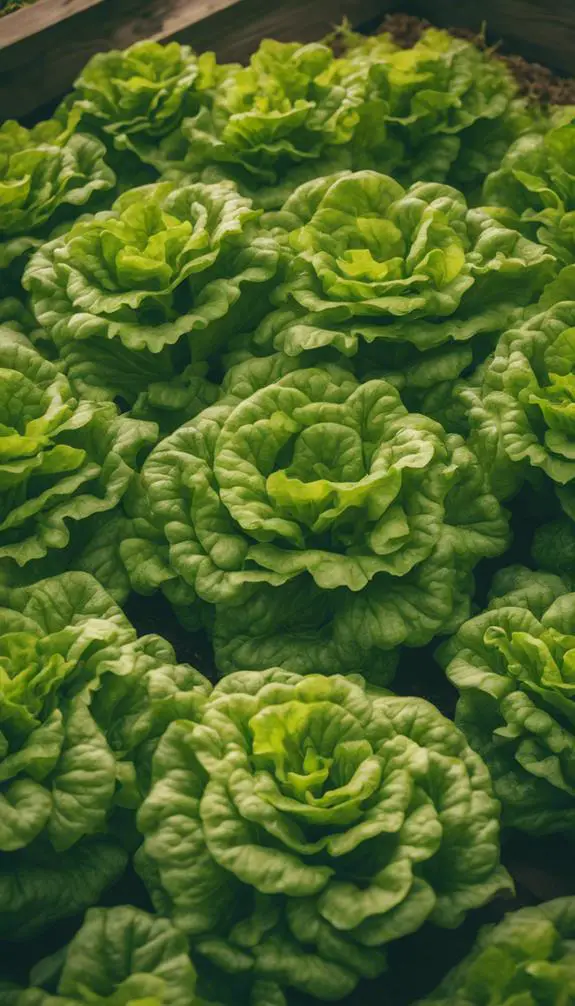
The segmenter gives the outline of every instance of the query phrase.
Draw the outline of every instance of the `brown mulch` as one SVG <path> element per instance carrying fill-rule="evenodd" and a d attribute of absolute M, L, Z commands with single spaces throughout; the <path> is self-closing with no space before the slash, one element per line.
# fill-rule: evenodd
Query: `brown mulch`
<path fill-rule="evenodd" d="M 520 94 L 535 102 L 542 104 L 568 105 L 575 104 L 575 79 L 562 77 L 548 68 L 537 63 L 531 63 L 518 55 L 509 55 L 499 52 L 497 46 L 489 46 L 483 34 L 479 34 L 469 29 L 453 27 L 448 29 L 452 35 L 469 40 L 483 50 L 490 51 L 497 58 L 505 62 L 517 81 Z M 389 33 L 397 44 L 404 48 L 409 48 L 416 44 L 425 30 L 432 26 L 427 20 L 403 13 L 394 13 L 386 16 L 376 33 Z"/>

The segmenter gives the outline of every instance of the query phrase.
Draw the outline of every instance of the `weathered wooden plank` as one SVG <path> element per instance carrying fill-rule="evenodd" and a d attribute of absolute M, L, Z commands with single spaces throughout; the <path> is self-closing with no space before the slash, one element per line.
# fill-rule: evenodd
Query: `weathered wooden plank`
<path fill-rule="evenodd" d="M 266 0 L 40 0 L 37 4 L 0 19 L 0 119 L 23 117 L 65 93 L 84 64 L 95 52 L 124 47 L 142 38 L 189 41 L 200 49 L 214 48 L 222 59 L 245 59 L 265 34 L 282 40 L 318 38 L 346 15 L 357 25 L 376 16 L 390 5 L 384 0 L 287 0 L 274 4 Z"/>
<path fill-rule="evenodd" d="M 466 27 L 479 31 L 485 21 L 489 40 L 494 41 L 502 40 L 507 51 L 518 53 L 526 58 L 570 75 L 575 74 L 575 0 L 482 0 L 481 4 L 474 0 L 413 0 L 403 5 L 401 1 L 393 4 L 394 10 L 407 10 L 443 27 L 456 26 Z"/>
<path fill-rule="evenodd" d="M 221 11 L 178 32 L 176 36 L 180 41 L 187 41 L 200 50 L 214 48 L 219 57 L 229 60 L 245 60 L 255 49 L 263 37 L 270 37 L 285 41 L 301 40 L 306 41 L 315 40 L 322 37 L 346 17 L 355 27 L 383 17 L 393 6 L 391 0 L 298 0 L 283 0 L 275 4 L 265 0 L 245 0 L 241 4 L 231 5 Z"/>

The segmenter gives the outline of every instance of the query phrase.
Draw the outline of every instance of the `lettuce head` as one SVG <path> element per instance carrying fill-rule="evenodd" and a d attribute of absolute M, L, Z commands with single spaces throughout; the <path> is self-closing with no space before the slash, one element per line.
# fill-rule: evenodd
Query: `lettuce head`
<path fill-rule="evenodd" d="M 333 169 L 334 164 L 350 168 L 352 140 L 379 151 L 382 163 L 391 163 L 386 148 L 387 134 L 380 104 L 367 100 L 365 79 L 344 61 L 337 60 L 328 46 L 320 43 L 283 43 L 266 38 L 253 55 L 247 67 L 237 65 L 223 66 L 209 103 L 204 103 L 194 115 L 183 120 L 180 133 L 161 143 L 155 157 L 156 166 L 163 167 L 168 156 L 173 166 L 187 172 L 214 171 L 232 178 L 262 206 L 279 207 L 299 183 Z"/>
<path fill-rule="evenodd" d="M 575 956 L 573 950 L 573 938 L 575 934 L 575 898 L 565 897 L 510 913 L 496 926 L 482 929 L 470 954 L 451 971 L 430 996 L 421 1002 L 418 1006 L 475 1006 L 489 1002 L 490 1006 L 507 1006 L 511 1004 L 537 1006 L 563 1000 L 567 1003 L 575 994 Z"/>
<path fill-rule="evenodd" d="M 158 636 L 139 637 L 121 610 L 95 579 L 87 574 L 67 572 L 24 588 L 0 589 L 0 929 L 5 936 L 27 935 L 58 917 L 72 914 L 96 899 L 103 887 L 122 871 L 126 857 L 114 835 L 114 818 L 121 812 L 132 818 L 149 784 L 150 760 L 155 744 L 169 722 L 181 715 L 190 716 L 209 690 L 209 685 L 193 667 L 177 663 L 171 646 Z M 126 839 L 130 829 L 125 825 L 115 830 Z M 83 887 L 82 873 L 92 874 Z"/>
<path fill-rule="evenodd" d="M 109 908 L 90 908 L 81 927 L 61 953 L 36 965 L 30 974 L 30 987 L 24 990 L 13 989 L 10 1006 L 85 1006 L 97 1003 L 103 1006 L 193 1006 L 196 1002 L 196 974 L 188 953 L 186 937 L 167 920 L 130 906 L 120 906 Z M 43 989 L 47 986 L 51 993 Z"/>
<path fill-rule="evenodd" d="M 326 602 L 332 611 L 328 631 L 339 634 L 320 659 L 316 651 L 326 643 L 322 632 L 312 644 L 298 637 L 297 649 L 310 664 L 317 658 L 325 670 L 357 667 L 358 647 L 390 650 L 402 642 L 420 646 L 449 623 L 467 591 L 470 570 L 480 557 L 500 553 L 506 542 L 506 516 L 485 487 L 485 475 L 463 441 L 423 415 L 408 413 L 394 387 L 383 379 L 360 383 L 349 371 L 333 365 L 300 369 L 296 360 L 280 355 L 246 361 L 229 371 L 221 400 L 159 443 L 146 460 L 131 505 L 133 533 L 120 544 L 121 554 L 135 590 L 148 594 L 161 587 L 173 603 L 189 613 L 207 603 L 221 609 L 223 628 L 253 632 L 259 621 L 240 607 L 251 600 L 279 620 L 293 607 L 293 594 L 303 593 L 310 603 L 302 622 L 294 618 L 292 633 L 308 635 L 309 619 L 324 621 Z M 356 643 L 354 621 L 365 623 Z M 413 595 L 432 595 L 417 605 Z"/>
<path fill-rule="evenodd" d="M 232 975 L 246 975 L 327 1000 L 343 999 L 362 978 L 375 978 L 386 969 L 386 945 L 420 928 L 426 920 L 447 928 L 459 925 L 465 915 L 511 884 L 499 862 L 498 807 L 484 763 L 469 747 L 462 733 L 425 700 L 367 693 L 360 678 L 301 676 L 275 668 L 261 673 L 239 672 L 217 684 L 196 719 L 170 725 L 154 754 L 152 788 L 137 817 L 144 839 L 136 861 L 158 911 L 190 935 L 198 961 L 203 958 Z"/>
<path fill-rule="evenodd" d="M 267 311 L 267 286 L 278 268 L 279 251 L 275 239 L 258 231 L 257 212 L 229 181 L 211 185 L 197 184 L 180 187 L 169 181 L 125 191 L 110 210 L 78 221 L 67 233 L 45 244 L 32 258 L 23 277 L 38 321 L 56 344 L 73 383 L 78 378 L 82 392 L 96 398 L 120 397 L 132 405 L 151 382 L 178 375 L 186 365 L 215 351 L 231 331 L 248 329 Z"/>
<path fill-rule="evenodd" d="M 461 193 L 448 185 L 420 182 L 405 190 L 396 180 L 371 170 L 328 177 L 299 187 L 273 220 L 276 235 L 283 232 L 292 252 L 285 277 L 271 295 L 277 310 L 266 317 L 254 336 L 256 347 L 279 349 L 291 356 L 328 346 L 347 356 L 354 356 L 365 345 L 378 349 L 381 364 L 385 366 L 387 349 L 406 342 L 421 351 L 468 340 L 480 333 L 499 332 L 553 279 L 558 266 L 552 253 L 498 222 L 482 208 L 470 209 Z"/>
<path fill-rule="evenodd" d="M 492 142 L 502 126 L 508 136 L 508 144 L 514 139 L 517 126 L 513 103 L 517 87 L 507 67 L 468 41 L 456 38 L 446 32 L 431 28 L 425 31 L 415 45 L 406 49 L 390 47 L 388 39 L 366 39 L 350 33 L 348 56 L 367 79 L 366 98 L 380 104 L 390 139 L 401 151 L 395 171 L 407 182 L 421 180 L 443 182 L 454 176 L 462 175 L 468 182 L 480 181 L 486 167 L 473 157 L 478 140 L 487 126 L 492 158 L 491 167 L 497 167 L 498 146 Z"/>
<path fill-rule="evenodd" d="M 14 293 L 15 289 L 6 289 L 13 271 L 7 271 L 8 267 L 42 244 L 52 225 L 74 217 L 97 193 L 113 189 L 116 180 L 114 173 L 104 160 L 105 148 L 97 138 L 76 132 L 55 120 L 43 121 L 29 129 L 9 119 L 0 126 L 0 268 L 3 272 L 0 288 L 0 296 Z"/>
<path fill-rule="evenodd" d="M 556 489 L 564 508 L 573 516 L 575 509 L 575 311 L 573 303 L 565 300 L 535 314 L 520 326 L 506 331 L 497 342 L 493 354 L 483 369 L 481 383 L 462 392 L 462 399 L 468 411 L 474 448 L 490 473 L 494 491 L 502 498 L 512 496 L 525 480 L 543 474 Z"/>
<path fill-rule="evenodd" d="M 439 651 L 439 659 L 460 694 L 455 720 L 489 766 L 497 795 L 502 802 L 504 824 L 536 834 L 572 831 L 575 820 L 575 687 L 573 683 L 575 596 L 558 576 L 548 573 L 533 573 L 521 567 L 511 567 L 497 576 L 488 610 L 465 623 Z"/>
<path fill-rule="evenodd" d="M 39 355 L 23 335 L 3 327 L 0 334 L 0 567 L 7 570 L 41 560 L 57 551 L 67 560 L 68 550 L 87 543 L 96 521 L 114 510 L 130 487 L 141 455 L 158 438 L 156 425 L 120 416 L 112 403 L 99 404 L 76 400 L 67 379 L 56 366 Z"/>
<path fill-rule="evenodd" d="M 575 262 L 575 120 L 555 125 L 545 131 L 530 132 L 520 138 L 509 148 L 500 165 L 485 180 L 483 198 L 485 204 L 500 208 L 502 215 L 527 234 L 549 248 L 558 259 L 566 265 Z"/>
<path fill-rule="evenodd" d="M 186 116 L 196 113 L 202 102 L 207 100 L 209 89 L 214 83 L 218 72 L 212 52 L 198 57 L 190 47 L 174 42 L 164 45 L 151 41 L 139 41 L 122 51 L 115 50 L 95 54 L 88 62 L 75 82 L 71 96 L 64 101 L 63 111 L 71 107 L 93 131 L 99 131 L 120 150 L 131 151 L 144 161 L 151 159 L 161 140 L 175 131 Z"/>

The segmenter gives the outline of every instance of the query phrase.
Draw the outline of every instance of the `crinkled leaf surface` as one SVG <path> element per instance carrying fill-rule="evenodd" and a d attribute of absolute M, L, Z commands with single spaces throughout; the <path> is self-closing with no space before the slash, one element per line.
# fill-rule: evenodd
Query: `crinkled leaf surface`
<path fill-rule="evenodd" d="M 87 539 L 91 520 L 117 506 L 132 482 L 140 454 L 157 439 L 157 426 L 120 416 L 112 403 L 99 404 L 76 400 L 65 376 L 50 362 L 41 357 L 24 337 L 4 327 L 0 332 L 0 558 L 6 564 L 14 563 L 21 567 L 34 560 L 41 560 L 52 550 L 65 550 L 73 538 Z"/>
<path fill-rule="evenodd" d="M 133 533 L 119 547 L 134 589 L 147 594 L 161 587 L 176 607 L 199 601 L 218 605 L 217 648 L 235 648 L 237 634 L 258 634 L 266 624 L 265 636 L 289 632 L 304 660 L 306 646 L 312 646 L 307 662 L 326 671 L 357 667 L 357 648 L 390 650 L 403 642 L 421 646 L 437 632 L 448 630 L 468 595 L 468 573 L 480 556 L 499 554 L 506 541 L 506 517 L 485 488 L 485 476 L 459 436 L 446 433 L 437 422 L 406 410 L 393 386 L 382 379 L 359 384 L 350 372 L 332 365 L 301 370 L 296 360 L 280 355 L 240 363 L 229 372 L 221 400 L 161 442 L 143 465 L 139 492 L 132 499 Z M 235 669 L 266 666 L 272 653 L 263 639 L 261 656 L 237 653 Z M 295 669 L 296 652 L 273 658 Z M 222 670 L 230 670 L 229 657 L 217 657 Z M 327 647 L 321 659 L 317 652 L 319 645 Z"/>
<path fill-rule="evenodd" d="M 439 648 L 439 658 L 453 684 L 458 688 L 461 697 L 457 709 L 457 723 L 466 731 L 472 746 L 482 754 L 491 770 L 497 795 L 501 799 L 506 824 L 539 834 L 571 830 L 575 817 L 575 679 L 574 675 L 575 641 L 573 629 L 575 597 L 556 576 L 512 570 L 513 579 L 499 578 L 509 590 L 509 594 L 496 593 L 488 610 L 464 624 L 452 639 Z"/>
<path fill-rule="evenodd" d="M 68 851 L 87 836 L 105 834 L 116 806 L 135 811 L 148 784 L 152 749 L 168 723 L 182 714 L 193 719 L 210 687 L 193 667 L 177 664 L 172 648 L 158 636 L 138 637 L 125 616 L 94 578 L 84 573 L 66 573 L 27 587 L 2 591 L 0 615 L 0 868 L 12 869 L 24 894 L 14 900 L 13 910 L 17 917 L 22 898 L 28 900 L 43 871 L 35 866 L 35 848 L 53 848 L 61 859 L 61 868 L 65 874 Z M 43 897 L 43 915 L 50 919 L 49 897 L 54 898 L 55 879 Z M 0 909 L 8 922 L 11 910 L 9 902 Z M 73 855 L 69 867 L 75 870 Z"/>
<path fill-rule="evenodd" d="M 284 229 L 293 251 L 284 280 L 271 295 L 278 309 L 265 318 L 255 335 L 255 345 L 273 347 L 291 355 L 328 346 L 347 356 L 354 356 L 364 343 L 377 345 L 383 365 L 387 344 L 410 343 L 420 350 L 429 350 L 449 341 L 465 341 L 480 333 L 500 331 L 554 276 L 558 266 L 552 253 L 499 222 L 483 209 L 469 209 L 462 194 L 450 186 L 420 181 L 406 190 L 392 178 L 374 171 L 359 171 L 308 183 L 295 191 L 277 217 L 276 233 Z"/>
<path fill-rule="evenodd" d="M 35 977 L 41 978 L 42 963 L 31 974 L 31 987 L 15 998 L 15 1006 L 83 1006 L 88 1003 L 110 1006 L 191 1006 L 196 1000 L 196 974 L 189 956 L 186 938 L 165 919 L 152 916 L 136 908 L 124 906 L 111 908 L 90 908 L 83 924 L 63 953 L 57 984 L 57 994 L 53 996 L 36 986 Z"/>
<path fill-rule="evenodd" d="M 470 953 L 419 1006 L 477 1006 L 486 1002 L 492 1006 L 536 1006 L 540 1004 L 569 1002 L 575 994 L 575 956 L 573 952 L 573 937 L 575 933 L 575 898 L 566 897 L 508 914 L 499 925 L 483 929 Z"/>
<path fill-rule="evenodd" d="M 376 977 L 385 967 L 384 945 L 420 927 L 427 918 L 443 926 L 456 926 L 467 911 L 510 883 L 498 860 L 498 807 L 486 769 L 457 728 L 424 699 L 370 696 L 359 679 L 313 675 L 304 677 L 276 668 L 260 673 L 245 672 L 232 675 L 216 686 L 196 723 L 180 721 L 169 726 L 154 756 L 152 788 L 137 817 L 145 839 L 137 863 L 158 908 L 193 937 L 197 953 L 234 975 L 245 973 L 332 1000 L 344 997 L 362 977 Z"/>

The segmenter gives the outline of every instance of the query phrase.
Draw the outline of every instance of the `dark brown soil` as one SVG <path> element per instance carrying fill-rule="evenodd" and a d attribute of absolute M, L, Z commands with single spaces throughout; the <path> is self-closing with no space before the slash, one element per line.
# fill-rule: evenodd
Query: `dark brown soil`
<path fill-rule="evenodd" d="M 562 77 L 548 68 L 537 63 L 530 63 L 521 56 L 502 53 L 498 51 L 498 47 L 488 45 L 484 34 L 478 34 L 469 29 L 461 28 L 449 28 L 450 33 L 455 36 L 467 39 L 483 50 L 490 51 L 497 58 L 505 62 L 516 79 L 520 94 L 532 101 L 545 105 L 575 105 L 575 79 Z M 403 13 L 394 13 L 386 16 L 376 33 L 389 33 L 397 44 L 405 48 L 410 48 L 419 40 L 424 30 L 432 26 L 427 20 Z"/>

